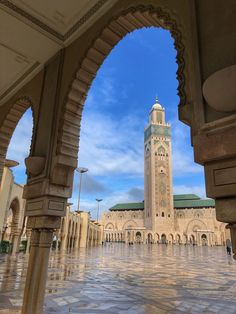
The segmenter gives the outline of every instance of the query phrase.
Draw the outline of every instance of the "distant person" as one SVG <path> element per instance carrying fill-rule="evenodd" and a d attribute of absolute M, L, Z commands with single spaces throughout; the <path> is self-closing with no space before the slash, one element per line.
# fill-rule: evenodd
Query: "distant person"
<path fill-rule="evenodd" d="M 226 248 L 227 254 L 230 255 L 231 255 L 231 247 L 227 245 Z"/>

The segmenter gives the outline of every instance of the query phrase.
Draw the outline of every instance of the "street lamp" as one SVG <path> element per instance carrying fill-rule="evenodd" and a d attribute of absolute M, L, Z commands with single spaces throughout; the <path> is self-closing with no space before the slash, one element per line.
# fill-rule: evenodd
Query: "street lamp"
<path fill-rule="evenodd" d="M 88 170 L 87 168 L 79 167 L 80 168 L 76 168 L 76 171 L 80 173 L 80 180 L 79 187 L 78 202 L 78 213 L 80 209 L 80 196 L 81 192 L 82 180 L 82 174 L 88 171 Z"/>
<path fill-rule="evenodd" d="M 98 223 L 99 209 L 99 203 L 104 199 L 96 199 L 97 203 L 98 203 L 97 214 L 97 221 Z"/>

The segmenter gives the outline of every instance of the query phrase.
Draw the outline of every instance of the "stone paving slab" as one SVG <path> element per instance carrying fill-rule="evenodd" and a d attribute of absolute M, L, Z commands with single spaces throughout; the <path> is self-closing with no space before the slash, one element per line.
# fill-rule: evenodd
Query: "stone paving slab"
<path fill-rule="evenodd" d="M 236 314 L 236 262 L 230 257 L 226 256 L 225 247 L 194 247 L 188 246 L 140 245 L 128 246 L 124 244 L 113 244 L 69 253 L 52 253 L 50 259 L 44 313 L 49 314 L 79 313 L 96 314 L 153 314 L 206 313 L 211 314 L 215 313 Z M 27 266 L 27 257 L 20 253 L 15 259 L 5 255 L 0 255 L 0 314 L 19 313 L 22 302 L 24 284 Z"/>

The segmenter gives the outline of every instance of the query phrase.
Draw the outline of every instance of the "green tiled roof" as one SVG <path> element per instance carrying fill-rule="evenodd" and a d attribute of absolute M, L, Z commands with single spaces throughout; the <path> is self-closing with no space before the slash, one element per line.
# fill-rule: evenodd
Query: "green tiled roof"
<path fill-rule="evenodd" d="M 175 208 L 177 209 L 192 208 L 213 207 L 215 207 L 215 201 L 212 199 L 202 199 L 198 196 L 194 194 L 183 194 L 181 195 L 173 195 L 174 207 Z M 138 202 L 134 203 L 121 203 L 117 204 L 111 208 L 110 207 L 110 211 L 117 211 L 134 210 L 132 211 L 139 210 L 144 210 L 144 202 Z"/>
<path fill-rule="evenodd" d="M 179 194 L 177 195 L 173 195 L 174 201 L 177 200 L 198 200 L 201 198 L 195 194 Z"/>
<path fill-rule="evenodd" d="M 178 209 L 189 208 L 195 208 L 210 207 L 214 207 L 215 205 L 215 201 L 212 199 L 202 199 L 198 196 L 194 194 L 186 194 L 182 195 L 174 195 L 174 208 Z"/>
<path fill-rule="evenodd" d="M 111 208 L 110 207 L 110 211 L 116 211 L 133 210 L 144 210 L 144 202 L 139 202 L 135 203 L 123 203 L 117 204 Z"/>

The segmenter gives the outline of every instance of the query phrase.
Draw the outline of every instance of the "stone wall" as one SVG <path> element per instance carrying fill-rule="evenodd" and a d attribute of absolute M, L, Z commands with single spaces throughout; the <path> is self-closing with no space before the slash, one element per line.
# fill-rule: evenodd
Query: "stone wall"
<path fill-rule="evenodd" d="M 104 232 L 103 237 L 104 241 L 113 242 L 136 242 L 147 243 L 151 242 L 156 243 L 166 243 L 202 245 L 225 245 L 227 239 L 231 239 L 229 233 L 225 228 L 226 224 L 220 222 L 216 220 L 215 208 L 198 208 L 174 209 L 174 226 L 165 222 L 161 230 L 153 228 L 151 230 L 145 227 L 144 218 L 144 211 L 121 211 L 105 212 L 102 217 L 101 223 L 104 227 Z"/>

